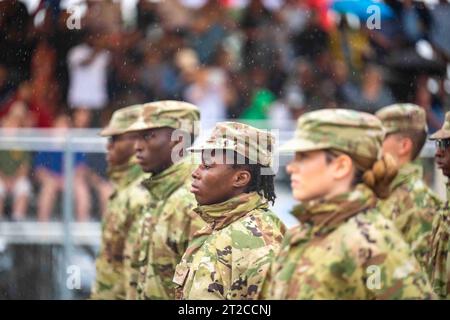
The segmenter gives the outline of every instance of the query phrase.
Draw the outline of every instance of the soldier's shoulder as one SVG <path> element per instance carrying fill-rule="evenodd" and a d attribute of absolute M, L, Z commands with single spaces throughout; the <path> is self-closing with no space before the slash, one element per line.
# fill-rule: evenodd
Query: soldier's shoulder
<path fill-rule="evenodd" d="M 190 191 L 191 181 L 192 180 L 188 179 L 186 181 L 169 196 L 168 201 L 170 204 L 176 204 L 181 206 L 185 206 L 186 205 L 190 207 L 192 204 L 196 205 L 196 202 L 195 197 Z"/>
<path fill-rule="evenodd" d="M 164 206 L 164 210 L 166 217 L 170 216 L 174 217 L 174 216 L 178 219 L 183 220 L 187 218 L 191 218 L 191 219 L 196 217 L 193 212 L 193 210 L 197 205 L 195 197 L 190 191 L 190 183 L 185 182 L 167 198 Z"/>
<path fill-rule="evenodd" d="M 397 229 L 392 221 L 384 216 L 377 208 L 373 208 L 361 213 L 349 219 L 336 230 L 334 234 L 335 241 L 340 242 L 347 247 L 355 249 L 360 249 L 369 248 L 373 251 L 379 253 L 391 251 L 394 247 L 405 248 L 407 245 L 401 234 Z"/>
<path fill-rule="evenodd" d="M 143 186 L 142 182 L 144 181 L 145 177 L 141 176 L 140 177 L 134 180 L 127 188 L 126 192 L 129 199 L 131 205 L 137 205 L 141 204 L 142 205 L 149 202 L 151 199 L 151 195 L 149 191 Z"/>
<path fill-rule="evenodd" d="M 281 243 L 282 241 L 285 228 L 280 219 L 271 211 L 259 210 L 254 210 L 242 218 L 235 221 L 226 228 L 225 232 L 231 239 L 233 247 L 242 248 L 254 249 Z"/>

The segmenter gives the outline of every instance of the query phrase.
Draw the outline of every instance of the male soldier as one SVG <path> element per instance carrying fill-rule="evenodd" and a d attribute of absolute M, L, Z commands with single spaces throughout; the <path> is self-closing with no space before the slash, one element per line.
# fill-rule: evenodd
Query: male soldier
<path fill-rule="evenodd" d="M 423 182 L 423 168 L 412 161 L 417 159 L 426 141 L 427 134 L 426 115 L 422 108 L 413 104 L 395 104 L 383 108 L 375 114 L 382 121 L 386 134 L 382 147 L 384 153 L 388 153 L 393 156 L 400 170 L 390 186 L 391 193 L 388 199 L 379 201 L 377 206 L 385 216 L 393 221 L 411 247 L 418 260 L 426 271 L 426 256 L 429 250 L 432 222 L 436 212 L 442 203 L 435 193 Z"/>
<path fill-rule="evenodd" d="M 388 154 L 380 157 L 384 131 L 380 120 L 370 114 L 344 109 L 326 109 L 308 113 L 299 118 L 295 137 L 280 148 L 280 152 L 295 152 L 295 159 L 286 167 L 291 179 L 293 197 L 301 203 L 293 209 L 293 213 L 301 223 L 287 232 L 279 254 L 273 263 L 261 297 L 268 299 L 420 299 L 434 297 L 427 278 L 406 242 L 391 220 L 385 218 L 376 206 L 377 199 L 388 197 L 388 187 L 397 172 L 395 160 Z"/>
<path fill-rule="evenodd" d="M 430 253 L 428 257 L 428 272 L 433 288 L 440 298 L 445 299 L 450 299 L 450 211 L 449 201 L 450 199 L 450 180 L 447 184 L 447 201 L 442 205 L 433 222 L 433 226 L 431 238 L 431 246 Z M 446 177 L 450 178 L 450 112 L 446 112 L 445 121 L 441 129 L 440 129 L 429 138 L 436 141 L 436 150 L 435 157 L 436 163 Z"/>
<path fill-rule="evenodd" d="M 244 124 L 229 122 L 217 123 L 209 140 L 202 147 L 190 149 L 202 152 L 202 164 L 192 173 L 193 181 L 191 190 L 199 204 L 195 210 L 208 225 L 194 235 L 194 239 L 176 269 L 174 281 L 178 286 L 176 293 L 177 299 L 222 299 L 226 300 L 257 299 L 272 259 L 278 251 L 284 232 L 284 226 L 278 217 L 268 209 L 268 202 L 275 200 L 273 174 L 267 171 L 271 162 L 271 151 L 274 137 L 268 133 Z"/>
<path fill-rule="evenodd" d="M 143 179 L 143 172 L 133 157 L 134 151 L 134 145 L 133 134 L 124 132 L 138 117 L 141 105 L 134 105 L 114 112 L 108 126 L 103 129 L 100 134 L 105 137 L 109 137 L 107 148 L 108 175 L 115 189 L 108 202 L 108 209 L 102 221 L 102 235 L 100 251 L 96 263 L 96 280 L 92 289 L 91 298 L 96 299 L 124 299 L 127 295 L 132 270 L 126 257 L 129 250 L 130 235 L 129 231 L 141 209 L 148 200 L 148 192 L 139 184 Z"/>
<path fill-rule="evenodd" d="M 199 111 L 197 107 L 189 103 L 178 101 L 161 101 L 144 104 L 138 119 L 128 128 L 127 132 L 136 132 L 136 138 L 135 149 L 137 161 L 144 171 L 153 175 L 142 183 L 150 194 L 151 200 L 144 212 L 145 216 L 139 227 L 139 240 L 136 244 L 133 254 L 133 267 L 140 271 L 137 286 L 137 299 L 174 299 L 174 293 L 172 281 L 175 269 L 187 247 L 189 241 L 192 234 L 203 226 L 203 222 L 192 210 L 195 204 L 195 199 L 189 191 L 194 164 L 186 158 L 186 147 L 190 145 L 197 132 L 196 127 L 199 120 Z"/>

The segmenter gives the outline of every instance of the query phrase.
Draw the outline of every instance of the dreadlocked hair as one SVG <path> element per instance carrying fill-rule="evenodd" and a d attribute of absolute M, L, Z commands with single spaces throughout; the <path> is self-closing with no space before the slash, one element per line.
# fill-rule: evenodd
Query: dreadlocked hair
<path fill-rule="evenodd" d="M 234 161 L 232 165 L 232 169 L 240 169 L 245 170 L 250 172 L 251 179 L 249 183 L 246 188 L 245 192 L 257 192 L 260 196 L 264 197 L 267 201 L 272 203 L 273 206 L 276 198 L 274 180 L 275 175 L 270 167 L 259 164 L 250 163 L 249 159 L 240 155 L 235 152 L 234 157 Z"/>

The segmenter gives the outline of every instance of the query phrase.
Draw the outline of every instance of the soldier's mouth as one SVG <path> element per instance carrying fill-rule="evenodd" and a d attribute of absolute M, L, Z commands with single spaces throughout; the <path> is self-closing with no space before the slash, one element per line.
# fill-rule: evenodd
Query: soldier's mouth
<path fill-rule="evenodd" d="M 191 186 L 190 192 L 194 194 L 197 194 L 199 192 L 199 188 L 196 184 L 192 183 Z"/>
<path fill-rule="evenodd" d="M 299 184 L 300 183 L 296 180 L 291 180 L 291 188 L 297 187 Z"/>
<path fill-rule="evenodd" d="M 443 168 L 445 165 L 444 161 L 438 158 L 436 159 L 436 163 L 438 167 L 439 168 Z"/>

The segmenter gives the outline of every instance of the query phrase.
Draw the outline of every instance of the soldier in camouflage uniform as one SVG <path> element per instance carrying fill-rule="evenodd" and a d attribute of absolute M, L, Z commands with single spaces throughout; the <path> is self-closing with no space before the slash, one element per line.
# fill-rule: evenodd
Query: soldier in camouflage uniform
<path fill-rule="evenodd" d="M 101 135 L 109 138 L 107 149 L 108 175 L 114 187 L 114 191 L 108 202 L 108 209 L 102 221 L 102 234 L 100 251 L 96 261 L 96 280 L 93 286 L 91 298 L 96 299 L 124 299 L 127 295 L 131 273 L 128 256 L 130 237 L 131 239 L 130 229 L 134 223 L 136 215 L 148 200 L 148 194 L 140 184 L 143 178 L 143 173 L 133 156 L 134 152 L 134 145 L 133 134 L 123 132 L 137 119 L 141 105 L 134 105 L 114 112 L 108 126 L 101 131 Z"/>
<path fill-rule="evenodd" d="M 279 249 L 284 232 L 284 226 L 277 216 L 269 210 L 268 202 L 275 199 L 273 180 L 273 173 L 269 171 L 273 138 L 271 134 L 243 124 L 231 122 L 223 122 L 216 125 L 210 138 L 200 147 L 190 149 L 195 152 L 202 152 L 202 162 L 192 175 L 193 181 L 191 190 L 195 195 L 198 205 L 195 210 L 208 225 L 194 235 L 194 239 L 184 255 L 181 263 L 177 266 L 174 281 L 178 286 L 176 290 L 176 299 L 225 299 L 229 300 L 246 299 L 257 299 L 271 261 Z"/>
<path fill-rule="evenodd" d="M 295 152 L 295 160 L 288 165 L 287 170 L 290 175 L 294 198 L 302 202 L 292 210 L 301 223 L 287 232 L 279 254 L 272 266 L 263 290 L 262 299 L 420 299 L 433 297 L 429 282 L 419 265 L 410 248 L 392 222 L 384 217 L 376 207 L 377 197 L 387 197 L 386 187 L 396 175 L 396 162 L 388 155 L 380 158 L 381 146 L 384 135 L 381 122 L 373 115 L 356 111 L 339 109 L 328 109 L 308 113 L 299 118 L 295 138 L 281 147 L 280 152 Z"/>
<path fill-rule="evenodd" d="M 378 207 L 385 216 L 393 221 L 411 247 L 422 266 L 426 269 L 426 256 L 429 251 L 432 223 L 434 217 L 442 203 L 435 193 L 429 188 L 423 180 L 423 170 L 420 164 L 413 162 L 419 155 L 426 141 L 427 134 L 426 115 L 424 109 L 416 105 L 410 104 L 396 104 L 380 109 L 375 115 L 382 121 L 386 134 L 383 144 L 383 152 L 391 154 L 396 160 L 400 170 L 390 186 L 391 195 L 386 199 L 378 202 Z"/>
<path fill-rule="evenodd" d="M 436 214 L 433 224 L 431 239 L 431 249 L 427 260 L 429 276 L 434 290 L 441 299 L 450 299 L 450 211 L 450 207 L 449 203 L 450 197 L 450 182 L 447 182 L 447 200 Z M 443 127 L 430 137 L 431 140 L 436 140 L 436 163 L 446 177 L 450 178 L 450 111 L 446 115 Z"/>
<path fill-rule="evenodd" d="M 138 237 L 132 255 L 132 265 L 139 273 L 136 288 L 136 299 L 174 299 L 174 293 L 172 280 L 175 269 L 187 247 L 192 234 L 202 228 L 204 224 L 200 217 L 191 210 L 195 207 L 195 198 L 189 191 L 191 183 L 191 174 L 194 169 L 194 164 L 186 156 L 186 147 L 190 145 L 197 132 L 196 128 L 199 118 L 199 111 L 197 107 L 188 103 L 177 101 L 161 101 L 144 104 L 138 119 L 128 128 L 126 132 L 136 132 L 135 152 L 139 164 L 144 171 L 153 175 L 142 183 L 152 199 L 144 210 L 143 216 L 137 229 Z"/>

